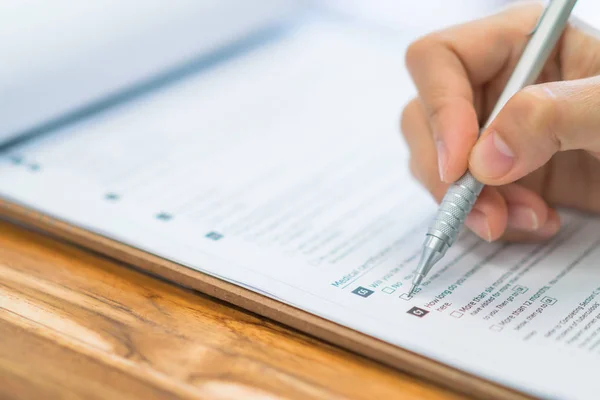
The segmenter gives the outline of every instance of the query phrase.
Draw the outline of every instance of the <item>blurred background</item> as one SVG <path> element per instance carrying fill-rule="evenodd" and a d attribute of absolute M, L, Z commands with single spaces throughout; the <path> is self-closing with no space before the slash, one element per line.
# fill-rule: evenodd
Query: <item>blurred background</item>
<path fill-rule="evenodd" d="M 216 51 L 230 51 L 238 42 L 266 35 L 277 26 L 296 21 L 306 15 L 323 15 L 382 30 L 404 43 L 419 35 L 450 25 L 481 17 L 518 0 L 203 0 L 52 0 L 1 0 L 0 5 L 0 52 L 0 141 L 34 130 L 102 102 L 112 101 L 116 95 L 178 70 Z M 580 0 L 573 14 L 600 27 L 600 3 L 596 0 Z"/>
<path fill-rule="evenodd" d="M 349 15 L 355 18 L 397 30 L 424 32 L 437 29 L 444 26 L 463 22 L 495 12 L 508 5 L 523 2 L 531 2 L 531 0 L 368 0 L 313 0 L 313 5 L 339 13 Z M 596 26 L 600 26 L 600 3 L 596 0 L 579 0 L 572 14 Z M 536 1 L 547 5 L 548 1 L 541 1 Z"/>
<path fill-rule="evenodd" d="M 399 0 L 372 0 L 368 1 L 354 0 L 316 0 L 312 3 L 317 7 L 321 7 L 362 20 L 397 30 L 407 30 L 423 32 L 439 28 L 451 24 L 457 23 L 482 16 L 495 11 L 499 8 L 516 0 L 425 0 L 421 1 Z"/>

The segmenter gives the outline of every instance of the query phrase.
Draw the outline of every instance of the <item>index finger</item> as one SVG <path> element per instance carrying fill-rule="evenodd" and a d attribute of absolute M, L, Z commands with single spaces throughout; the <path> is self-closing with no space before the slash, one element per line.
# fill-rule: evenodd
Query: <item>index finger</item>
<path fill-rule="evenodd" d="M 409 46 L 406 55 L 406 65 L 418 91 L 430 124 L 438 152 L 440 175 L 445 182 L 452 182 L 459 178 L 467 169 L 469 154 L 477 139 L 479 128 L 478 111 L 487 99 L 476 89 L 484 85 L 502 72 L 513 60 L 521 47 L 525 44 L 528 32 L 533 28 L 542 9 L 539 4 L 529 4 L 525 6 L 512 7 L 503 12 L 490 17 L 453 27 L 428 35 Z"/>

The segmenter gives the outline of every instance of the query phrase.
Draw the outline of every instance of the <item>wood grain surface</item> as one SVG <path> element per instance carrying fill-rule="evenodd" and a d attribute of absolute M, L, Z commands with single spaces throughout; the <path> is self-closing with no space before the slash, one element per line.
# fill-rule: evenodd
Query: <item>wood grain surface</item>
<path fill-rule="evenodd" d="M 113 261 L 0 220 L 0 399 L 70 398 L 101 399 L 138 398 L 293 399 L 297 398 L 402 399 L 457 399 L 463 397 L 312 338 L 219 301 L 160 280 Z"/>

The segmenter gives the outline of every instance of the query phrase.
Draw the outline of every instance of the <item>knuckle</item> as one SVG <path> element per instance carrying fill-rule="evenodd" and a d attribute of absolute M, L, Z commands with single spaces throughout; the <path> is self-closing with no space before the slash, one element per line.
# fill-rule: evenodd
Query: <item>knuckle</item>
<path fill-rule="evenodd" d="M 402 132 L 409 130 L 414 124 L 419 115 L 418 107 L 420 107 L 418 98 L 414 98 L 403 108 L 400 119 L 400 127 Z"/>
<path fill-rule="evenodd" d="M 428 120 L 435 124 L 436 121 L 440 119 L 440 115 L 446 106 L 453 103 L 451 102 L 456 98 L 447 96 L 442 90 L 434 90 L 429 93 L 430 99 L 429 103 L 426 108 L 426 115 Z"/>
<path fill-rule="evenodd" d="M 537 88 L 531 87 L 527 87 L 519 93 L 524 102 L 530 103 L 531 118 L 531 122 L 538 126 L 541 124 L 547 125 L 551 120 L 556 110 L 555 107 L 555 102 L 547 96 L 540 96 L 536 93 L 540 90 Z"/>
<path fill-rule="evenodd" d="M 507 105 L 512 115 L 511 116 L 515 118 L 518 118 L 520 122 L 530 121 L 532 115 L 535 111 L 536 105 L 533 96 L 525 90 L 521 90 L 514 95 L 509 101 Z"/>
<path fill-rule="evenodd" d="M 406 66 L 410 69 L 415 67 L 422 58 L 424 54 L 430 52 L 432 48 L 435 41 L 435 37 L 432 33 L 422 37 L 411 43 L 407 48 L 405 55 L 405 62 Z"/>
<path fill-rule="evenodd" d="M 532 132 L 541 143 L 548 143 L 556 150 L 562 148 L 562 144 L 555 130 L 557 119 L 559 115 L 559 104 L 552 98 L 546 94 L 540 95 L 540 87 L 529 87 L 523 91 L 523 95 L 529 97 L 531 105 L 532 103 L 530 120 Z"/>
<path fill-rule="evenodd" d="M 405 63 L 409 70 L 411 66 L 415 64 L 415 61 L 419 58 L 422 53 L 423 39 L 418 39 L 410 44 L 407 48 L 405 55 Z"/>
<path fill-rule="evenodd" d="M 510 114 L 506 116 L 515 121 L 510 124 L 520 131 L 513 134 L 526 135 L 538 143 L 542 144 L 548 142 L 554 147 L 560 148 L 561 144 L 554 130 L 555 123 L 559 112 L 557 103 L 551 98 L 547 96 L 538 94 L 539 88 L 535 87 L 526 87 L 511 98 L 507 107 Z"/>

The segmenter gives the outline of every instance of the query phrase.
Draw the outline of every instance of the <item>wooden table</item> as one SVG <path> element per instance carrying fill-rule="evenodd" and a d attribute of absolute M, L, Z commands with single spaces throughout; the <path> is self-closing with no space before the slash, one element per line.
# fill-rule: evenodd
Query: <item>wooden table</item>
<path fill-rule="evenodd" d="M 190 291 L 78 248 L 0 220 L 0 399 L 19 399 L 83 398 L 87 399 L 158 398 L 270 399 L 279 398 L 424 399 L 456 399 L 462 397 L 338 348 L 334 347 L 270 321 L 196 292 Z"/>

